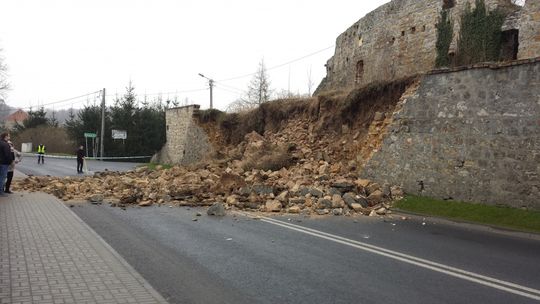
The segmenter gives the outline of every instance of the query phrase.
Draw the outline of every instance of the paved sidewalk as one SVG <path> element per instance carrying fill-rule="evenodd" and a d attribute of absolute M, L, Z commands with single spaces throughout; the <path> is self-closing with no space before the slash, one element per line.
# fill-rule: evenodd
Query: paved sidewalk
<path fill-rule="evenodd" d="M 0 303 L 38 303 L 42 304 L 57 303 L 167 303 L 160 295 L 100 237 L 71 211 L 68 207 L 52 196 L 40 193 L 16 193 L 6 197 L 0 197 Z"/>

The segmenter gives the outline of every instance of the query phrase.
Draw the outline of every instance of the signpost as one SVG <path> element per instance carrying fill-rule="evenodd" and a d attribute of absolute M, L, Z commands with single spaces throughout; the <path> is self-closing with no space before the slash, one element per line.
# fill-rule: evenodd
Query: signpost
<path fill-rule="evenodd" d="M 86 157 L 88 157 L 88 138 L 92 138 L 92 142 L 93 152 L 95 149 L 95 138 L 97 137 L 97 133 L 85 132 L 84 135 L 86 143 Z"/>
<path fill-rule="evenodd" d="M 120 139 L 124 140 L 127 139 L 127 131 L 125 130 L 114 130 L 113 128 L 112 133 L 112 138 L 115 139 Z"/>
<path fill-rule="evenodd" d="M 125 149 L 125 139 L 127 139 L 127 131 L 125 130 L 117 130 L 113 129 L 112 132 L 112 139 L 116 140 L 117 139 L 122 139 L 122 144 Z"/>

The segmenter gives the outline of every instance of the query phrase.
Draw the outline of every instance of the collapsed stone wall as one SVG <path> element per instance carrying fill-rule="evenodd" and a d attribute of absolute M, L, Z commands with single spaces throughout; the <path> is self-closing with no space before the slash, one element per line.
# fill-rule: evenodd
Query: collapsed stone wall
<path fill-rule="evenodd" d="M 170 164 L 178 164 L 187 165 L 201 160 L 212 152 L 212 147 L 208 139 L 206 132 L 195 122 L 194 117 L 198 114 L 199 105 L 191 105 L 189 106 L 179 107 L 166 110 L 166 143 L 162 149 L 152 158 L 152 162 Z"/>
<path fill-rule="evenodd" d="M 504 204 L 516 207 L 526 207 L 540 210 L 540 58 L 503 66 L 486 66 L 444 73 L 436 73 L 425 76 L 416 92 L 405 101 L 400 111 L 394 114 L 393 121 L 379 151 L 373 155 L 364 169 L 364 175 L 379 182 L 401 185 L 407 193 L 491 204 Z"/>
<path fill-rule="evenodd" d="M 469 3 L 473 8 L 475 0 L 393 0 L 371 12 L 354 24 L 337 38 L 334 56 L 326 64 L 327 74 L 317 89 L 315 95 L 325 91 L 340 89 L 345 90 L 364 86 L 369 83 L 394 80 L 428 72 L 435 67 L 437 32 L 436 26 L 443 8 L 448 10 L 451 18 L 454 22 L 454 32 L 453 39 L 449 52 L 454 53 L 457 47 L 457 40 L 460 27 L 459 21 L 462 13 Z M 522 26 L 538 33 L 538 24 L 540 8 L 537 0 L 528 0 L 526 6 L 527 10 L 524 14 L 528 16 Z M 534 58 L 539 51 L 538 45 L 530 45 L 530 40 L 534 41 L 533 34 L 526 34 L 519 38 L 521 56 L 518 58 Z M 489 11 L 498 8 L 508 13 L 521 8 L 506 0 L 484 0 Z"/>

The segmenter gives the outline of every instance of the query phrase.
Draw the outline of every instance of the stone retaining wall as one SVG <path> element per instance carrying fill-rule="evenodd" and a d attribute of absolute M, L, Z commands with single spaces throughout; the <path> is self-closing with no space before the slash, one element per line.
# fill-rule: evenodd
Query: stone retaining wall
<path fill-rule="evenodd" d="M 383 183 L 402 185 L 406 193 L 492 204 L 504 204 L 516 207 L 526 207 L 540 210 L 540 58 L 502 66 L 479 66 L 458 71 L 441 71 L 425 76 L 415 94 L 407 99 L 399 113 L 394 113 L 394 119 L 380 149 L 367 164 L 364 172 L 365 176 Z"/>

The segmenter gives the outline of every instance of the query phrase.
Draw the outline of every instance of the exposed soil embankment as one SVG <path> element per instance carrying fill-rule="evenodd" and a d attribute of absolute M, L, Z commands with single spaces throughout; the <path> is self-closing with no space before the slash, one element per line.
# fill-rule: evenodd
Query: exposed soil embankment
<path fill-rule="evenodd" d="M 380 146 L 380 140 L 392 118 L 393 113 L 400 103 L 400 98 L 404 98 L 416 89 L 418 81 L 415 77 L 383 84 L 374 84 L 367 87 L 349 92 L 330 92 L 314 98 L 279 100 L 263 104 L 259 108 L 246 112 L 229 114 L 217 111 L 202 111 L 199 115 L 200 124 L 207 132 L 217 152 L 217 157 L 235 157 L 234 151 L 245 142 L 245 135 L 252 132 L 260 134 L 272 144 L 288 146 L 289 150 L 304 151 L 299 156 L 308 160 L 312 158 L 329 162 L 345 164 L 352 161 L 362 164 L 374 149 Z"/>

